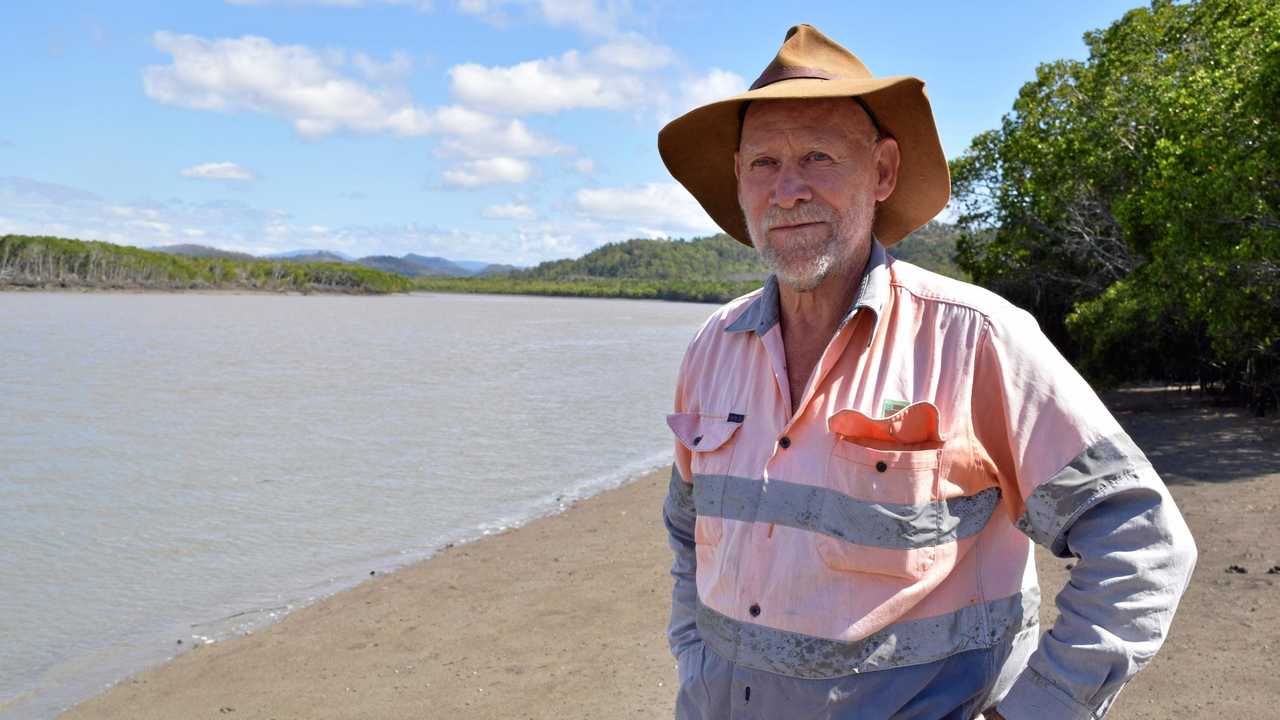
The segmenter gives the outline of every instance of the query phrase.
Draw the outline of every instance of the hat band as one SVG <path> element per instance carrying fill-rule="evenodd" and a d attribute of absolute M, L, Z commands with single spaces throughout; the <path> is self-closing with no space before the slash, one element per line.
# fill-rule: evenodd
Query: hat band
<path fill-rule="evenodd" d="M 810 79 L 833 80 L 836 76 L 820 69 L 788 66 L 783 66 L 775 68 L 767 68 L 755 81 L 748 90 L 754 90 L 780 81 L 794 79 Z"/>

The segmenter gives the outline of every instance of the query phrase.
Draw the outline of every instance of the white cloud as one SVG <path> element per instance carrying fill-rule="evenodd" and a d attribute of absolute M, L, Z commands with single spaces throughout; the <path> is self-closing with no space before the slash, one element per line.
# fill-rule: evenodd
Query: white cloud
<path fill-rule="evenodd" d="M 587 68 L 578 52 L 570 50 L 558 58 L 532 60 L 509 66 L 487 67 L 472 63 L 457 65 L 450 69 L 451 93 L 465 104 L 488 111 L 514 114 L 537 113 L 554 113 L 569 109 L 586 108 L 620 109 L 642 96 L 644 87 L 638 78 L 624 74 L 611 75 Z"/>
<path fill-rule="evenodd" d="M 500 156 L 469 161 L 458 167 L 446 170 L 441 174 L 446 184 L 469 189 L 498 183 L 522 183 L 532 175 L 532 167 L 528 162 L 515 158 Z"/>
<path fill-rule="evenodd" d="M 171 65 L 152 65 L 142 71 L 145 94 L 159 102 L 194 109 L 224 112 L 250 111 L 279 116 L 292 122 L 297 132 L 313 138 L 339 130 L 366 132 L 390 131 L 403 135 L 424 135 L 432 130 L 431 114 L 413 105 L 406 92 L 389 85 L 372 86 L 345 76 L 346 57 L 341 51 L 321 53 L 300 45 L 276 45 L 266 38 L 251 36 L 211 40 L 161 31 L 152 36 L 157 48 L 173 56 Z M 401 72 L 406 60 L 399 55 L 383 66 L 361 55 L 353 63 L 365 75 Z"/>
<path fill-rule="evenodd" d="M 570 50 L 557 57 L 530 60 L 509 66 L 485 66 L 474 63 L 459 64 L 450 69 L 451 93 L 464 104 L 489 111 L 512 114 L 551 113 L 580 108 L 621 109 L 648 106 L 667 94 L 663 81 L 652 73 L 675 62 L 675 53 L 669 48 L 649 41 L 638 35 L 627 34 L 595 47 L 585 55 L 576 50 Z"/>
<path fill-rule="evenodd" d="M 239 202 L 225 201 L 190 203 L 174 200 L 156 203 L 119 204 L 110 202 L 95 194 L 80 189 L 19 177 L 0 177 L 0 207 L 6 208 L 17 233 L 52 234 L 86 240 L 92 239 L 143 247 L 184 242 L 195 237 L 227 249 L 256 252 L 255 247 L 263 247 L 264 228 L 275 222 L 283 222 L 287 215 L 278 211 L 256 209 Z"/>
<path fill-rule="evenodd" d="M 687 78 L 681 83 L 681 93 L 677 115 L 705 104 L 744 92 L 747 88 L 747 83 L 742 77 L 734 73 L 717 68 L 713 68 L 704 75 Z"/>
<path fill-rule="evenodd" d="M 539 0 L 538 6 L 544 19 L 553 26 L 570 26 L 588 34 L 608 35 L 616 32 L 619 25 L 630 9 L 630 3 L 619 0 Z"/>
<path fill-rule="evenodd" d="M 683 187 L 676 183 L 649 183 L 636 187 L 581 189 L 575 194 L 574 201 L 577 208 L 583 215 L 594 220 L 621 223 L 633 232 L 638 231 L 648 235 L 682 235 L 690 232 L 709 233 L 717 232 L 718 228 L 701 207 Z"/>
<path fill-rule="evenodd" d="M 536 212 L 530 207 L 526 205 L 515 203 L 499 204 L 488 206 L 482 211 L 482 215 L 487 218 L 495 219 L 528 220 L 532 219 L 536 216 Z"/>
<path fill-rule="evenodd" d="M 746 82 L 737 74 L 716 68 L 699 75 L 669 70 L 676 61 L 675 51 L 632 34 L 617 37 L 584 53 L 572 49 L 559 56 L 530 60 L 508 66 L 486 66 L 475 63 L 458 64 L 449 70 L 451 93 L 461 104 L 489 112 L 514 115 L 541 113 L 550 114 L 577 109 L 629 110 L 644 115 L 655 112 L 662 121 L 697 105 L 737 93 L 746 87 Z"/>
<path fill-rule="evenodd" d="M 582 157 L 575 160 L 572 167 L 578 172 L 587 175 L 592 174 L 595 170 L 595 165 L 594 160 L 588 157 Z"/>
<path fill-rule="evenodd" d="M 611 40 L 594 48 L 591 52 L 591 59 L 596 63 L 629 70 L 645 71 L 665 67 L 675 62 L 675 52 L 670 48 L 653 42 L 637 34 L 630 33 Z"/>
<path fill-rule="evenodd" d="M 245 181 L 254 179 L 253 173 L 231 161 L 205 163 L 186 168 L 181 171 L 182 176 L 204 179 Z"/>
<path fill-rule="evenodd" d="M 151 98 L 183 107 L 224 112 L 253 111 L 285 118 L 304 136 L 317 137 L 341 130 L 364 132 L 388 132 L 404 136 L 442 135 L 438 152 L 471 160 L 444 173 L 446 184 L 468 188 L 497 183 L 520 183 L 532 176 L 532 165 L 521 159 L 569 152 L 569 148 L 530 130 L 523 121 L 513 118 L 501 119 L 472 108 L 456 104 L 428 110 L 414 104 L 398 82 L 412 69 L 411 59 L 399 52 L 383 63 L 357 52 L 349 59 L 342 50 L 318 51 L 300 45 L 276 45 L 266 38 L 250 37 L 210 40 L 193 36 L 159 32 L 154 39 L 157 47 L 173 55 L 172 65 L 148 67 L 144 72 L 144 87 Z M 196 178 L 250 179 L 252 175 L 233 166 L 220 164 L 188 168 L 183 174 Z M 370 82 L 356 80 L 347 72 L 353 68 Z"/>
<path fill-rule="evenodd" d="M 478 16 L 496 25 L 505 25 L 510 19 L 508 8 L 518 7 L 553 27 L 570 27 L 586 34 L 597 36 L 615 36 L 631 15 L 631 3 L 626 0 L 457 0 L 456 6 L 460 12 Z"/>
<path fill-rule="evenodd" d="M 439 146 L 445 154 L 455 154 L 471 157 L 509 156 L 522 157 L 535 157 L 567 152 L 567 148 L 552 140 L 534 133 L 519 119 L 500 120 L 490 115 L 460 106 L 446 106 L 436 110 L 433 115 L 434 126 L 440 133 L 449 135 Z"/>
<path fill-rule="evenodd" d="M 307 247 L 324 248 L 357 257 L 379 254 L 402 255 L 408 252 L 525 265 L 553 259 L 578 256 L 605 243 L 647 233 L 644 228 L 661 228 L 657 220 L 626 224 L 583 217 L 561 216 L 546 221 L 515 217 L 515 227 L 480 232 L 415 224 L 326 226 L 297 219 L 280 210 L 256 208 L 239 201 L 192 203 L 174 200 L 157 203 L 118 204 L 81 189 L 17 177 L 0 177 L 0 208 L 4 208 L 0 232 L 59 236 L 145 247 L 194 241 L 228 250 L 263 255 Z"/>
<path fill-rule="evenodd" d="M 409 54 L 403 51 L 395 51 L 387 62 L 380 62 L 364 53 L 358 52 L 353 55 L 352 64 L 370 81 L 382 83 L 401 81 L 409 75 L 413 68 L 413 61 Z"/>

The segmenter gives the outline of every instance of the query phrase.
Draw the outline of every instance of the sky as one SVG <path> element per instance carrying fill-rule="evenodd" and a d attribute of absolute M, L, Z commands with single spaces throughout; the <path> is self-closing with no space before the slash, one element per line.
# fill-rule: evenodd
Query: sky
<path fill-rule="evenodd" d="M 752 3 L 603 0 L 173 0 L 0 2 L 0 233 L 53 235 L 139 246 L 195 243 L 257 254 L 321 247 L 353 256 L 418 254 L 522 265 L 580 255 L 603 244 L 638 237 L 697 237 L 719 231 L 695 202 L 667 173 L 655 149 L 661 125 L 695 106 L 743 91 L 775 55 L 788 26 L 807 21 L 856 53 L 875 75 L 912 75 L 924 78 L 947 157 L 958 157 L 977 133 L 996 127 L 1040 62 L 1088 55 L 1081 36 L 1121 18 L 1139 0 L 915 2 Z"/>

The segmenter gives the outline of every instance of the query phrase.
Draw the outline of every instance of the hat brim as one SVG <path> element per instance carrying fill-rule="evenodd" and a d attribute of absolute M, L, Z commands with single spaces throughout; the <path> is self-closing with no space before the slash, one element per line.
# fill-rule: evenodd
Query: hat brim
<path fill-rule="evenodd" d="M 659 153 L 671 174 L 696 198 L 709 215 L 726 233 L 745 244 L 751 244 L 738 198 L 733 156 L 739 145 L 739 114 L 743 103 L 760 100 L 809 99 L 858 96 L 870 109 L 883 131 L 898 141 L 901 157 L 897 185 L 892 195 L 878 205 L 873 231 L 884 246 L 895 244 L 942 211 L 951 196 L 949 172 L 922 79 L 899 76 L 880 78 L 823 80 L 810 78 L 784 80 L 694 109 L 669 123 L 658 134 Z"/>

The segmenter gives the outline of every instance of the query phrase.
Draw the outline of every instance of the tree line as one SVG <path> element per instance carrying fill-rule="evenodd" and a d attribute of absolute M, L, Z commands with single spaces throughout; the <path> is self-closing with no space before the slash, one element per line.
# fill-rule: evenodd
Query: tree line
<path fill-rule="evenodd" d="M 174 255 L 107 243 L 44 236 L 0 235 L 0 287 L 73 287 L 111 289 L 164 289 L 168 290 L 229 289 L 312 292 L 381 293 L 408 291 L 414 289 L 413 281 L 405 277 L 360 266 L 329 263 L 303 263 L 280 260 L 245 260 Z"/>
<path fill-rule="evenodd" d="M 1090 378 L 1103 384 L 1145 380 L 1192 384 L 1235 394 L 1260 414 L 1280 400 L 1280 4 L 1270 0 L 1156 0 L 1150 6 L 1131 10 L 1109 27 L 1085 34 L 1089 55 L 1085 61 L 1060 60 L 1040 65 L 997 128 L 980 134 L 951 166 L 959 214 L 958 263 L 977 281 L 1032 311 L 1057 345 Z"/>

